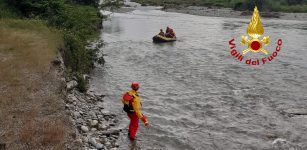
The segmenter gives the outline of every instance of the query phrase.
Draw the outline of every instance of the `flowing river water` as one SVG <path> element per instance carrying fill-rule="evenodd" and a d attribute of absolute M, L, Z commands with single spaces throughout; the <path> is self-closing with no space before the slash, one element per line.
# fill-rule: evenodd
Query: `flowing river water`
<path fill-rule="evenodd" d="M 106 63 L 104 67 L 97 67 L 92 74 L 91 85 L 91 90 L 106 95 L 105 99 L 106 110 L 117 113 L 120 121 L 118 127 L 124 129 L 119 139 L 120 149 L 156 149 L 177 150 L 181 149 L 222 150 L 242 150 L 259 149 L 263 150 L 276 149 L 307 149 L 307 39 L 307 22 L 301 21 L 294 21 L 262 18 L 265 34 L 271 37 L 271 44 L 266 47 L 271 53 L 275 50 L 276 42 L 280 37 L 283 41 L 282 49 L 272 62 L 258 66 L 250 66 L 243 63 L 231 56 L 228 41 L 235 37 L 237 50 L 241 52 L 245 47 L 239 43 L 241 35 L 246 35 L 246 29 L 250 20 L 218 17 L 195 16 L 186 14 L 172 13 L 156 10 L 151 7 L 139 7 L 132 12 L 112 14 L 110 19 L 103 23 L 104 28 L 102 32 L 101 38 L 106 44 L 102 49 L 105 56 Z M 148 117 L 151 128 L 146 130 L 141 121 L 136 142 L 129 142 L 127 135 L 127 128 L 129 121 L 122 109 L 121 97 L 124 92 L 129 90 L 131 81 L 137 81 L 141 83 L 140 93 L 143 113 Z M 154 44 L 151 38 L 162 28 L 169 26 L 173 27 L 179 40 L 173 43 Z"/>

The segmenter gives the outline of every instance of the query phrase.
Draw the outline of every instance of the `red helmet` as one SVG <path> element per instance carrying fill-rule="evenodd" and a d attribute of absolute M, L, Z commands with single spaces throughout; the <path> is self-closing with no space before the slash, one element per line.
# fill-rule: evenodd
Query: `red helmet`
<path fill-rule="evenodd" d="M 133 90 L 138 90 L 139 88 L 139 83 L 135 82 L 132 82 L 131 87 Z"/>

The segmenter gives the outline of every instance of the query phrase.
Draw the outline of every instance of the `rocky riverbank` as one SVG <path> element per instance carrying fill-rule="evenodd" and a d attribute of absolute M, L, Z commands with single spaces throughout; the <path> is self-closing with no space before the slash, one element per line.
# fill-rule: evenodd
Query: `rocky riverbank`
<path fill-rule="evenodd" d="M 75 128 L 76 135 L 75 142 L 81 145 L 84 150 L 91 149 L 116 150 L 119 146 L 117 140 L 122 129 L 117 129 L 116 126 L 118 120 L 115 114 L 109 112 L 104 109 L 104 95 L 98 95 L 91 91 L 88 91 L 84 93 L 78 91 L 78 87 L 77 78 L 75 77 L 70 78 L 66 77 L 66 92 L 65 109 L 69 115 L 72 123 Z M 101 41 L 96 44 L 92 44 L 94 49 L 101 48 Z M 87 81 L 89 80 L 90 76 L 86 75 L 83 75 L 84 80 Z"/>
<path fill-rule="evenodd" d="M 68 82 L 67 87 L 70 88 L 67 95 L 66 104 L 65 108 L 69 113 L 74 126 L 76 128 L 76 132 L 77 136 L 76 141 L 80 143 L 84 149 L 102 149 L 106 150 L 110 149 L 112 150 L 116 150 L 118 146 L 117 140 L 119 136 L 121 129 L 116 129 L 115 127 L 117 122 L 116 115 L 104 110 L 103 101 L 104 95 L 97 95 L 91 92 L 81 93 L 74 88 L 76 81 L 72 81 Z"/>

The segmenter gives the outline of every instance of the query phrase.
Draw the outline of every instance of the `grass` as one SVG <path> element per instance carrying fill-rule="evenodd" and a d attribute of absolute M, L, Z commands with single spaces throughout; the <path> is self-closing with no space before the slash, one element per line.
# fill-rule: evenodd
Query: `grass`
<path fill-rule="evenodd" d="M 62 97 L 60 93 L 61 83 L 56 74 L 56 69 L 52 67 L 50 62 L 56 57 L 58 49 L 63 46 L 63 38 L 58 30 L 47 28 L 45 21 L 35 20 L 0 19 L 0 93 L 1 97 L 0 102 L 0 143 L 7 143 L 7 149 L 64 149 L 65 143 L 71 130 L 65 114 Z"/>

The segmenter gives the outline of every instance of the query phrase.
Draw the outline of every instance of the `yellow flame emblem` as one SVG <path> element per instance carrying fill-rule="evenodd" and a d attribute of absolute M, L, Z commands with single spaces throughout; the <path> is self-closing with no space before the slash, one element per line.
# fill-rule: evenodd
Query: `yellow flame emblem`
<path fill-rule="evenodd" d="M 251 51 L 255 53 L 262 52 L 265 54 L 268 54 L 268 51 L 264 49 L 263 48 L 263 43 L 266 47 L 270 42 L 270 40 L 269 36 L 263 37 L 260 41 L 258 38 L 262 36 L 264 34 L 264 30 L 257 7 L 255 7 L 254 10 L 251 20 L 247 29 L 247 34 L 251 37 L 253 37 L 250 40 L 248 36 L 242 36 L 241 39 L 241 44 L 242 44 L 249 47 L 245 51 L 244 49 L 243 54 L 249 53 L 247 52 Z"/>

